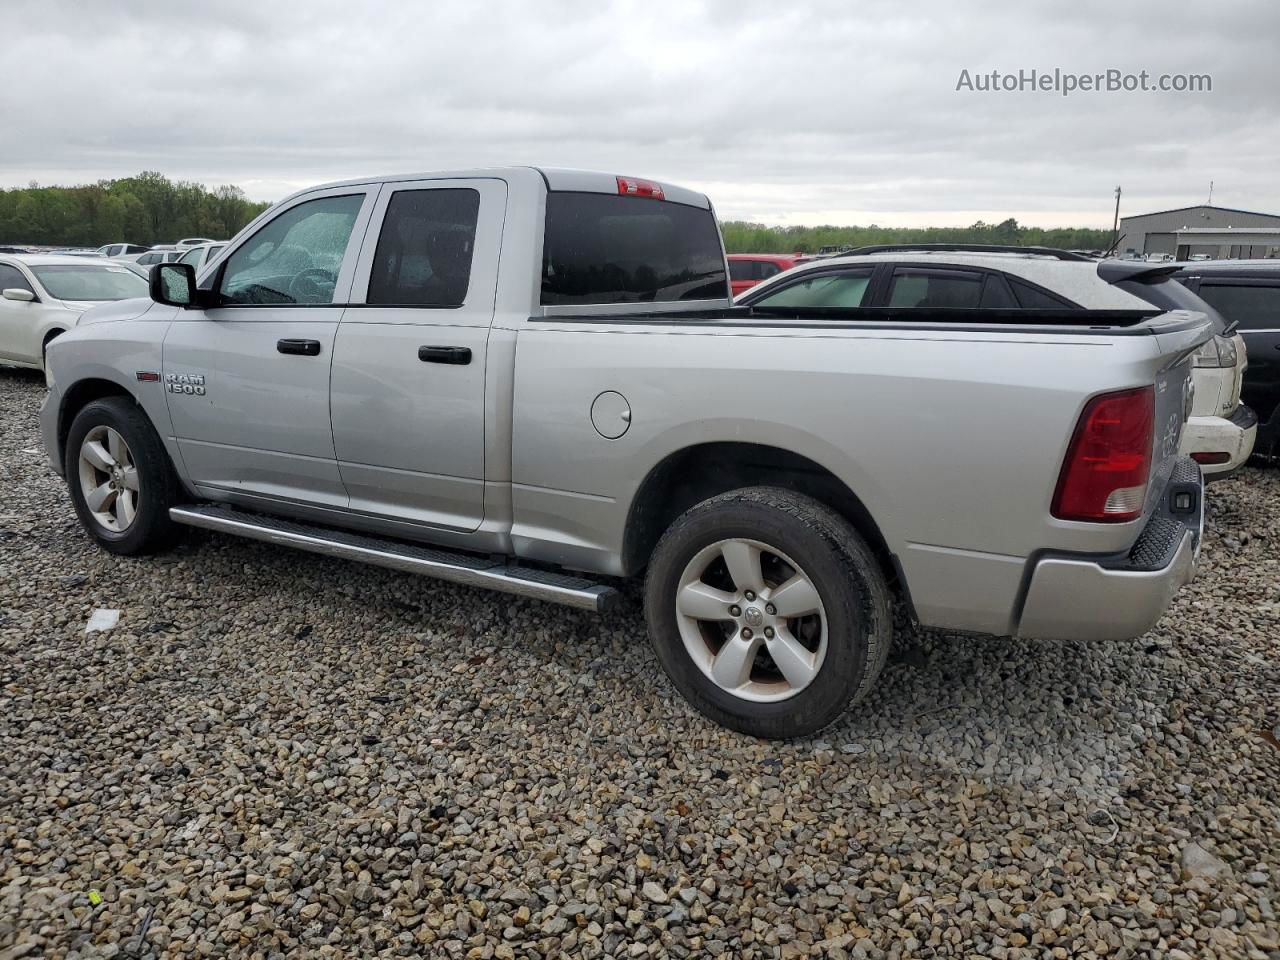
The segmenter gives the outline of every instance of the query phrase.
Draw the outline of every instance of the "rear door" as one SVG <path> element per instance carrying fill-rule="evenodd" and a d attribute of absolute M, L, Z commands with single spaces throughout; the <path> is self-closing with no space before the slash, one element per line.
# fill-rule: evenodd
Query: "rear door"
<path fill-rule="evenodd" d="M 463 531 L 474 531 L 483 521 L 486 363 L 489 332 L 493 316 L 507 189 L 503 180 L 480 178 L 393 182 L 383 185 L 359 260 L 350 305 L 337 332 L 331 388 L 332 419 L 337 463 L 354 512 Z"/>
<path fill-rule="evenodd" d="M 345 508 L 347 499 L 335 458 L 329 411 L 329 381 L 336 330 L 349 292 L 357 254 L 377 188 L 358 186 L 308 193 L 286 205 L 238 245 L 222 263 L 211 283 L 213 306 L 179 311 L 165 339 L 163 368 L 175 439 L 192 481 L 210 493 L 288 501 L 306 505 Z"/>
<path fill-rule="evenodd" d="M 1189 285 L 1204 300 L 1216 309 L 1230 323 L 1238 324 L 1237 331 L 1244 339 L 1248 354 L 1248 366 L 1244 375 L 1241 399 L 1256 411 L 1263 423 L 1272 420 L 1280 406 L 1280 281 L 1261 278 L 1244 278 L 1205 276 Z"/>

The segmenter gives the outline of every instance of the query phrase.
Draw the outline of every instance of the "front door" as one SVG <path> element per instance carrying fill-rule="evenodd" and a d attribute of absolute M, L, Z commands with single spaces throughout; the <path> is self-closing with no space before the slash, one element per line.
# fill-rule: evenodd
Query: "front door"
<path fill-rule="evenodd" d="M 374 190 L 358 186 L 305 194 L 277 213 L 227 256 L 212 283 L 210 307 L 181 310 L 165 339 L 163 373 L 176 442 L 191 480 L 208 496 L 293 501 L 301 504 L 345 508 L 347 499 L 335 458 L 329 412 L 329 380 L 335 336 L 351 283 L 359 241 L 373 205 Z"/>
<path fill-rule="evenodd" d="M 39 300 L 11 300 L 0 296 L 0 360 L 12 360 L 25 363 L 34 363 L 40 358 L 41 340 L 40 332 L 45 318 L 46 308 Z M 10 264 L 0 263 L 0 290 L 13 289 L 25 291 L 35 297 L 33 285 L 18 268 Z"/>
<path fill-rule="evenodd" d="M 382 187 L 356 271 L 351 304 L 338 328 L 331 381 L 331 408 L 336 456 L 353 512 L 461 531 L 474 531 L 483 521 L 485 462 L 485 377 L 490 325 L 493 317 L 506 192 L 505 182 L 494 178 L 390 182 Z"/>

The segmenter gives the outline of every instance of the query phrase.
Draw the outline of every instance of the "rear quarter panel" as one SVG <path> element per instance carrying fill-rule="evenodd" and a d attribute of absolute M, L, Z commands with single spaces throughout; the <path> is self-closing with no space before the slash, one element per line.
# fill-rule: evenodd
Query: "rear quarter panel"
<path fill-rule="evenodd" d="M 1094 393 L 1153 383 L 1159 354 L 1154 337 L 816 328 L 724 328 L 532 319 L 517 338 L 512 453 L 514 544 L 525 555 L 609 573 L 621 573 L 621 548 L 631 499 L 648 472 L 671 453 L 702 442 L 752 442 L 800 453 L 836 474 L 862 500 L 904 568 L 917 611 L 925 624 L 1006 633 L 1028 556 L 1047 548 L 1085 552 L 1119 551 L 1132 543 L 1142 522 L 1111 525 L 1068 523 L 1050 517 L 1050 504 L 1065 449 L 1085 400 Z M 592 427 L 592 400 L 609 389 L 625 395 L 633 414 L 628 431 L 618 440 L 606 440 Z"/>

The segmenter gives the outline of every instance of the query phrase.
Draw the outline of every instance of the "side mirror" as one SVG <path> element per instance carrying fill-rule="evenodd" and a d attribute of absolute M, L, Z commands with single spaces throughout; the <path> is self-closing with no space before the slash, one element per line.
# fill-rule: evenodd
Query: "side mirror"
<path fill-rule="evenodd" d="M 189 264 L 172 262 L 156 264 L 151 269 L 149 280 L 151 298 L 158 303 L 181 307 L 188 307 L 195 301 L 196 289 L 194 268 Z"/>
<path fill-rule="evenodd" d="M 21 288 L 7 288 L 3 290 L 3 298 L 11 301 L 30 302 L 36 299 L 34 293 L 29 290 Z"/>

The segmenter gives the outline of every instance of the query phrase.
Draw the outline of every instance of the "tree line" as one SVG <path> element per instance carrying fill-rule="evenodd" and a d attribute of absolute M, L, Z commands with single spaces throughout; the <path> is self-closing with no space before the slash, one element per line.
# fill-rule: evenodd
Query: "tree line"
<path fill-rule="evenodd" d="M 198 183 L 170 180 L 158 172 L 147 171 L 131 177 L 71 187 L 30 185 L 23 188 L 0 189 L 0 243 L 92 247 L 123 241 L 147 245 L 172 242 L 188 236 L 228 239 L 269 205 L 250 201 L 237 186 L 221 186 L 211 190 Z"/>
<path fill-rule="evenodd" d="M 721 224 L 727 253 L 814 253 L 824 246 L 859 246 L 905 243 L 972 243 L 1045 246 L 1068 249 L 1101 250 L 1111 246 L 1111 230 L 1078 228 L 1038 228 L 1021 226 L 1012 217 L 996 225 L 979 221 L 968 227 L 948 228 L 896 228 L 875 226 L 802 226 L 772 227 L 741 221 L 730 221 Z"/>

